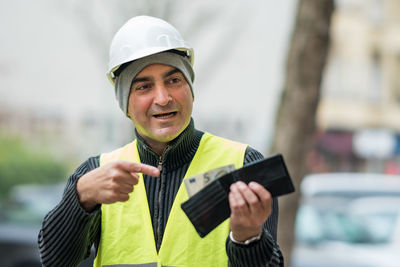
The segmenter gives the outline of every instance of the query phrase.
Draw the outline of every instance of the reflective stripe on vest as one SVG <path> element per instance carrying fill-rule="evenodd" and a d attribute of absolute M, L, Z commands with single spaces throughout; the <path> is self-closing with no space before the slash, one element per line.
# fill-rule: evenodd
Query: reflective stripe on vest
<path fill-rule="evenodd" d="M 103 265 L 103 267 L 156 267 L 158 266 L 157 263 L 149 263 L 145 264 L 124 264 L 108 265 Z M 167 266 L 163 265 L 162 267 L 177 267 L 175 266 Z"/>
<path fill-rule="evenodd" d="M 102 205 L 101 238 L 94 266 L 181 266 L 192 267 L 203 266 L 227 266 L 228 261 L 225 249 L 225 243 L 229 233 L 229 218 L 222 223 L 204 238 L 200 238 L 195 229 L 180 207 L 181 203 L 187 200 L 188 196 L 183 182 L 178 190 L 167 221 L 159 253 L 157 254 L 147 197 L 142 175 L 139 173 L 139 182 L 135 187 L 128 201 Z M 242 166 L 247 145 L 242 144 L 205 133 L 201 140 L 197 151 L 185 175 L 184 179 L 224 165 L 235 164 L 236 169 Z M 122 160 L 136 162 L 140 162 L 135 140 L 131 143 L 110 153 L 102 154 L 100 158 L 100 166 L 116 160 Z"/>
<path fill-rule="evenodd" d="M 157 267 L 157 263 L 156 262 L 154 263 L 138 264 L 124 264 L 108 265 L 103 265 L 103 267 Z M 162 267 L 166 267 L 168 266 L 164 266 Z"/>

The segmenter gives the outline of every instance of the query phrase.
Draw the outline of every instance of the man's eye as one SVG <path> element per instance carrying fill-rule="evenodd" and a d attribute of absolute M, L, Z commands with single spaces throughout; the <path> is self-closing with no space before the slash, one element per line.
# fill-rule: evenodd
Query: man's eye
<path fill-rule="evenodd" d="M 174 78 L 170 78 L 168 81 L 168 83 L 172 84 L 177 83 L 178 83 L 182 80 L 178 77 L 172 77 Z"/>
<path fill-rule="evenodd" d="M 136 89 L 137 91 L 138 89 L 138 91 L 147 89 L 151 86 L 148 84 L 142 84 L 144 85 L 137 86 Z"/>

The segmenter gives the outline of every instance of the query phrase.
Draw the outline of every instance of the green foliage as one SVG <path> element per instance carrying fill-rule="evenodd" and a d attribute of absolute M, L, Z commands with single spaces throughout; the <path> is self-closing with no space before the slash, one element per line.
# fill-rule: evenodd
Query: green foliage
<path fill-rule="evenodd" d="M 36 184 L 40 184 L 56 182 L 65 179 L 67 170 L 67 168 L 65 164 L 58 161 L 51 157 L 50 154 L 43 152 L 39 152 L 20 140 L 14 137 L 6 137 L 0 135 L 0 199 L 4 198 L 12 186 L 23 183 Z"/>

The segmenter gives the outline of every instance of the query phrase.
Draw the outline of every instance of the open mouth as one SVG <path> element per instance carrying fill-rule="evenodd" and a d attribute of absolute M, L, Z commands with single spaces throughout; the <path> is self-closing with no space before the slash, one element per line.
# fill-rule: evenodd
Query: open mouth
<path fill-rule="evenodd" d="M 177 112 L 170 112 L 168 113 L 156 114 L 152 116 L 159 119 L 164 119 L 173 117 Z"/>

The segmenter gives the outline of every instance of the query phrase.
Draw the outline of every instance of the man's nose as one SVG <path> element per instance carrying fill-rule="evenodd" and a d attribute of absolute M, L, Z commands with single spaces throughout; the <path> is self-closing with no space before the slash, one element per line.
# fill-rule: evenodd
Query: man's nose
<path fill-rule="evenodd" d="M 155 104 L 157 104 L 161 106 L 164 106 L 168 104 L 171 99 L 171 97 L 168 90 L 165 86 L 164 84 L 158 84 L 157 86 L 156 84 L 154 100 Z"/>

